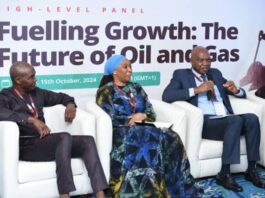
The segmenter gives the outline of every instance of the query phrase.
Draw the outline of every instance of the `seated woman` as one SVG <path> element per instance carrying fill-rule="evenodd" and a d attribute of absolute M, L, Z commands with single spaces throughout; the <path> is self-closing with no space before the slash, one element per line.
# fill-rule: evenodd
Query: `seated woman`
<path fill-rule="evenodd" d="M 190 172 L 190 168 L 183 144 L 178 134 L 169 129 L 161 129 L 154 126 L 140 125 L 135 124 L 136 121 L 155 121 L 156 116 L 151 104 L 148 99 L 147 95 L 140 85 L 130 81 L 132 72 L 131 62 L 121 55 L 114 55 L 106 62 L 105 66 L 104 75 L 101 81 L 97 94 L 96 101 L 99 106 L 110 115 L 113 125 L 113 145 L 111 153 L 111 166 L 110 189 L 109 196 L 126 198 L 131 197 L 148 197 L 152 198 L 179 197 L 201 197 L 203 190 L 197 187 L 193 178 Z"/>

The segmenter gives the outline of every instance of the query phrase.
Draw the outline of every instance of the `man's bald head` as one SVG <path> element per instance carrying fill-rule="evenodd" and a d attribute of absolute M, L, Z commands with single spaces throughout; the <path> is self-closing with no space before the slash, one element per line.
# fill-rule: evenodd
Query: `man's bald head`
<path fill-rule="evenodd" d="M 211 64 L 211 59 L 207 49 L 206 48 L 201 46 L 194 47 L 191 53 L 191 63 L 194 70 L 201 74 L 206 74 L 210 68 Z"/>
<path fill-rule="evenodd" d="M 208 53 L 208 51 L 205 47 L 199 46 L 197 46 L 193 48 L 191 54 L 191 60 L 192 60 L 196 59 L 199 53 L 204 52 Z"/>
<path fill-rule="evenodd" d="M 14 83 L 14 82 L 17 77 L 21 77 L 27 73 L 29 69 L 33 69 L 34 70 L 33 66 L 27 63 L 23 62 L 19 62 L 21 61 L 14 63 L 10 68 L 9 72 L 10 76 L 11 79 L 13 83 Z"/>

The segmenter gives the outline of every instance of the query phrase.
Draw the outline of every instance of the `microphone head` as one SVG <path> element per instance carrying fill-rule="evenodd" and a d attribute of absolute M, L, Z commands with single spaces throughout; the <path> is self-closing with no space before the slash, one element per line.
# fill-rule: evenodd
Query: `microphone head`
<path fill-rule="evenodd" d="M 261 31 L 260 29 L 259 36 L 260 41 L 261 40 L 265 40 L 265 34 L 262 29 Z"/>

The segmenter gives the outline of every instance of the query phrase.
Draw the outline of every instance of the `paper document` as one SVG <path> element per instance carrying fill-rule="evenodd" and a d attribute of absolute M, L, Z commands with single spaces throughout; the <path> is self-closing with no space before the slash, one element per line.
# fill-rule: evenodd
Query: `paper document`
<path fill-rule="evenodd" d="M 228 114 L 226 115 L 218 115 L 210 116 L 209 119 L 219 119 L 224 118 L 230 116 L 234 116 L 234 114 Z"/>
<path fill-rule="evenodd" d="M 148 122 L 144 121 L 146 122 L 139 121 L 134 122 L 138 125 L 147 125 L 154 126 L 158 128 L 170 128 L 173 124 L 174 123 L 168 122 Z"/>

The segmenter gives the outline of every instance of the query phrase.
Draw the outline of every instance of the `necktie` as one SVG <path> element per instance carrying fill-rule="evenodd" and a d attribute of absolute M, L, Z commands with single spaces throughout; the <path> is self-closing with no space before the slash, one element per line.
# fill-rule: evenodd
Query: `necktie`
<path fill-rule="evenodd" d="M 207 81 L 207 76 L 205 75 L 201 75 L 201 77 L 204 83 L 205 82 Z"/>

